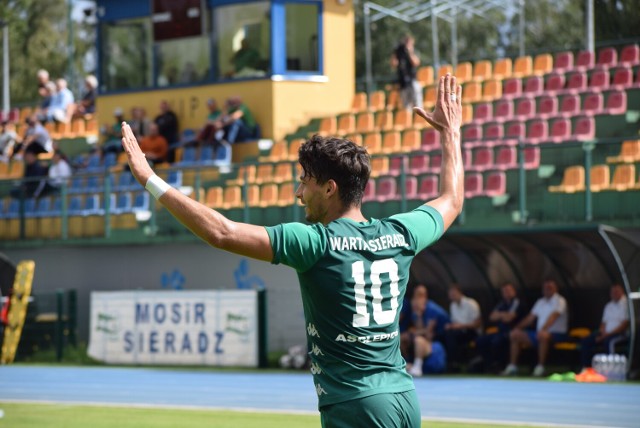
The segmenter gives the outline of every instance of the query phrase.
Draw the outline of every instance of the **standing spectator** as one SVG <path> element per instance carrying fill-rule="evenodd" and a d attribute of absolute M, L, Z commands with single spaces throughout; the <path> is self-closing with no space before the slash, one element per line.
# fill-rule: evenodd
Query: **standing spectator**
<path fill-rule="evenodd" d="M 158 125 L 154 123 L 150 123 L 150 134 L 140 139 L 140 150 L 144 153 L 146 158 L 153 163 L 158 163 L 165 162 L 166 160 L 169 149 L 169 145 L 166 139 L 161 135 L 159 133 Z"/>
<path fill-rule="evenodd" d="M 464 295 L 459 285 L 454 283 L 450 285 L 449 289 L 450 309 L 451 322 L 445 326 L 445 343 L 450 362 L 456 365 L 460 365 L 462 358 L 462 349 L 468 346 L 470 342 L 476 338 L 481 330 L 482 322 L 480 307 L 478 303 L 473 299 Z"/>
<path fill-rule="evenodd" d="M 614 347 L 617 342 L 628 337 L 630 321 L 629 308 L 624 289 L 621 284 L 616 283 L 611 286 L 610 293 L 611 300 L 605 306 L 600 327 L 589 336 L 582 340 L 580 347 L 582 368 L 591 367 L 591 361 L 596 348 L 601 347 L 611 354 L 615 353 Z"/>
<path fill-rule="evenodd" d="M 8 162 L 11 157 L 18 138 L 17 134 L 16 134 L 14 125 L 9 122 L 5 120 L 1 123 L 0 134 L 0 162 Z"/>
<path fill-rule="evenodd" d="M 233 64 L 235 74 L 250 73 L 254 72 L 260 68 L 260 53 L 250 45 L 249 41 L 246 38 L 241 41 L 241 47 L 233 56 L 231 61 Z"/>
<path fill-rule="evenodd" d="M 426 373 L 436 373 L 443 372 L 446 367 L 446 354 L 442 345 L 437 339 L 443 337 L 445 327 L 450 321 L 449 316 L 443 308 L 433 301 L 429 300 L 427 287 L 421 283 L 414 287 L 410 302 L 405 299 L 400 316 L 401 352 L 408 364 L 407 371 L 413 376 L 419 377 Z"/>
<path fill-rule="evenodd" d="M 74 109 L 74 97 L 72 93 L 67 87 L 67 83 L 65 79 L 60 78 L 56 80 L 56 87 L 57 93 L 52 97 L 51 102 L 46 112 L 46 121 L 53 121 L 65 123 L 68 123 L 73 109 Z"/>
<path fill-rule="evenodd" d="M 521 302 L 517 295 L 515 287 L 510 283 L 505 283 L 501 288 L 501 300 L 495 307 L 489 316 L 489 320 L 496 331 L 482 335 L 476 340 L 476 345 L 479 355 L 478 363 L 482 365 L 483 371 L 493 370 L 497 367 L 503 367 L 507 362 L 509 351 L 509 337 L 511 329 L 526 316 L 525 307 Z"/>
<path fill-rule="evenodd" d="M 46 90 L 47 85 L 50 81 L 49 79 L 49 75 L 48 71 L 44 69 L 40 69 L 37 73 L 38 87 L 38 92 L 40 96 L 44 98 L 44 97 L 48 95 L 47 91 Z"/>
<path fill-rule="evenodd" d="M 175 113 L 172 111 L 170 106 L 166 100 L 162 100 L 160 104 L 160 114 L 155 117 L 154 121 L 158 126 L 159 133 L 164 137 L 169 144 L 170 148 L 167 161 L 174 162 L 175 158 L 175 149 L 172 150 L 172 146 L 179 141 L 178 128 L 179 130 L 178 119 Z"/>
<path fill-rule="evenodd" d="M 131 120 L 128 122 L 137 139 L 139 140 L 150 133 L 150 126 L 152 122 L 146 117 L 146 112 L 144 108 L 140 107 L 133 107 L 131 110 Z"/>
<path fill-rule="evenodd" d="M 415 39 L 411 35 L 406 35 L 395 49 L 391 58 L 391 65 L 397 70 L 397 82 L 400 88 L 401 99 L 404 107 L 409 108 L 415 107 L 422 108 L 423 104 L 423 98 L 422 87 L 416 79 L 416 67 L 420 64 L 420 60 L 414 50 Z"/>
<path fill-rule="evenodd" d="M 77 118 L 81 118 L 86 115 L 90 115 L 95 113 L 95 104 L 97 96 L 97 91 L 98 83 L 97 78 L 93 75 L 86 75 L 84 82 L 85 86 L 83 94 L 80 101 L 76 105 L 73 113 L 73 117 Z"/>
<path fill-rule="evenodd" d="M 568 319 L 568 312 L 566 300 L 559 294 L 556 282 L 552 278 L 544 281 L 542 290 L 544 296 L 537 300 L 530 312 L 510 333 L 510 363 L 501 374 L 506 375 L 517 375 L 517 363 L 522 348 L 536 347 L 538 351 L 538 361 L 533 371 L 533 376 L 540 377 L 546 373 L 544 365 L 548 356 L 549 350 L 553 343 L 567 339 Z M 536 320 L 536 330 L 524 329 L 532 325 Z"/>
<path fill-rule="evenodd" d="M 72 170 L 67 161 L 63 153 L 59 150 L 55 150 L 53 155 L 51 164 L 48 170 L 48 179 L 44 187 L 38 196 L 40 197 L 51 194 L 58 194 L 63 186 L 72 175 Z"/>
<path fill-rule="evenodd" d="M 38 161 L 37 154 L 32 151 L 25 151 L 24 156 L 25 168 L 23 178 L 19 186 L 14 188 L 10 192 L 11 196 L 16 199 L 38 197 L 46 185 L 47 173 L 48 175 L 47 168 Z"/>
<path fill-rule="evenodd" d="M 223 122 L 225 129 L 225 138 L 229 144 L 233 144 L 237 142 L 242 142 L 248 139 L 257 138 L 257 124 L 249 108 L 244 104 L 239 96 L 235 96 L 227 99 L 227 115 Z"/>

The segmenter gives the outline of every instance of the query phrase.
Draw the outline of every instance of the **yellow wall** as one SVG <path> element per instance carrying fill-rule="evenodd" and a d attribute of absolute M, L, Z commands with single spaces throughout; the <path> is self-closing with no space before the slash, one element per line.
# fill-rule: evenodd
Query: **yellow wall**
<path fill-rule="evenodd" d="M 167 100 L 178 116 L 181 129 L 190 128 L 199 129 L 204 123 L 208 113 L 206 102 L 208 98 L 216 98 L 221 106 L 229 96 L 240 95 L 252 111 L 261 127 L 263 137 L 279 140 L 313 118 L 349 111 L 355 89 L 355 41 L 353 0 L 347 0 L 342 6 L 335 0 L 325 0 L 323 21 L 324 75 L 326 81 L 318 82 L 256 80 L 215 84 L 198 87 L 153 90 L 128 94 L 114 95 L 101 95 L 98 99 L 97 111 L 100 124 L 108 126 L 113 123 L 113 112 L 116 107 L 124 109 L 126 119 L 130 118 L 130 109 L 134 106 L 140 106 L 146 109 L 148 118 L 152 119 L 158 114 L 160 101 Z"/>

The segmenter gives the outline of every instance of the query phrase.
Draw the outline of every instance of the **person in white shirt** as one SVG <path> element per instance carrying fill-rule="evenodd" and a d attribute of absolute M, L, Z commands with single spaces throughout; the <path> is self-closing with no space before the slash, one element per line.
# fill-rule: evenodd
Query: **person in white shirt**
<path fill-rule="evenodd" d="M 58 194 L 63 186 L 72 175 L 72 170 L 61 151 L 55 149 L 48 171 L 48 178 L 46 183 L 38 193 L 33 196 L 42 197 L 52 194 Z"/>
<path fill-rule="evenodd" d="M 568 327 L 568 312 L 566 300 L 559 294 L 556 282 L 552 278 L 544 281 L 542 289 L 544 296 L 537 300 L 529 314 L 519 323 L 513 329 L 510 334 L 510 363 L 501 374 L 506 375 L 515 375 L 518 371 L 517 364 L 520 353 L 523 348 L 535 347 L 538 351 L 538 362 L 533 371 L 533 376 L 540 377 L 545 374 L 544 365 L 548 356 L 549 349 L 554 342 L 566 340 Z M 532 325 L 536 320 L 536 330 L 526 328 Z"/>
<path fill-rule="evenodd" d="M 615 283 L 611 286 L 610 293 L 610 300 L 604 308 L 600 327 L 589 336 L 582 340 L 580 347 L 582 368 L 591 367 L 591 361 L 596 349 L 601 347 L 611 354 L 615 353 L 615 344 L 620 341 L 624 340 L 628 337 L 630 320 L 628 303 L 623 286 L 619 283 Z"/>
<path fill-rule="evenodd" d="M 451 323 L 445 325 L 445 346 L 448 356 L 448 360 L 451 364 L 453 371 L 462 362 L 463 350 L 472 341 L 476 338 L 481 330 L 482 322 L 480 307 L 478 303 L 473 299 L 464 295 L 458 284 L 451 284 L 449 288 L 450 310 Z"/>

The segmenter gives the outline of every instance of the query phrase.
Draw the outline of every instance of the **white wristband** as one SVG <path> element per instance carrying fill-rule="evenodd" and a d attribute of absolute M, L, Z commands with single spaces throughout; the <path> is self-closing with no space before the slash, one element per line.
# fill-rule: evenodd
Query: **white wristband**
<path fill-rule="evenodd" d="M 158 199 L 172 187 L 158 176 L 154 174 L 154 175 L 150 176 L 146 183 L 145 188 L 148 191 L 152 194 L 156 200 Z"/>

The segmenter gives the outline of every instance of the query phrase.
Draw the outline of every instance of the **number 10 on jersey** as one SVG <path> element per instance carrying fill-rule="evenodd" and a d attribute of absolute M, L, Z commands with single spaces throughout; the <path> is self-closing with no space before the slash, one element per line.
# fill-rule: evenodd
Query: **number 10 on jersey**
<path fill-rule="evenodd" d="M 389 324 L 393 322 L 396 316 L 399 304 L 398 299 L 400 292 L 398 285 L 398 265 L 392 258 L 377 260 L 370 264 L 369 272 L 366 272 L 364 261 L 357 261 L 352 264 L 352 276 L 355 281 L 354 294 L 355 292 L 355 314 L 353 314 L 353 327 L 368 327 L 371 322 L 371 315 L 368 311 L 368 304 L 367 300 L 371 298 L 371 305 L 373 313 L 373 320 L 375 324 L 381 326 Z M 382 302 L 388 299 L 390 302 L 390 309 L 384 310 Z M 388 277 L 384 284 L 381 279 L 381 274 L 386 274 Z M 366 289 L 370 284 L 370 296 L 367 296 Z M 369 278 L 369 285 L 365 280 L 367 273 Z"/>

